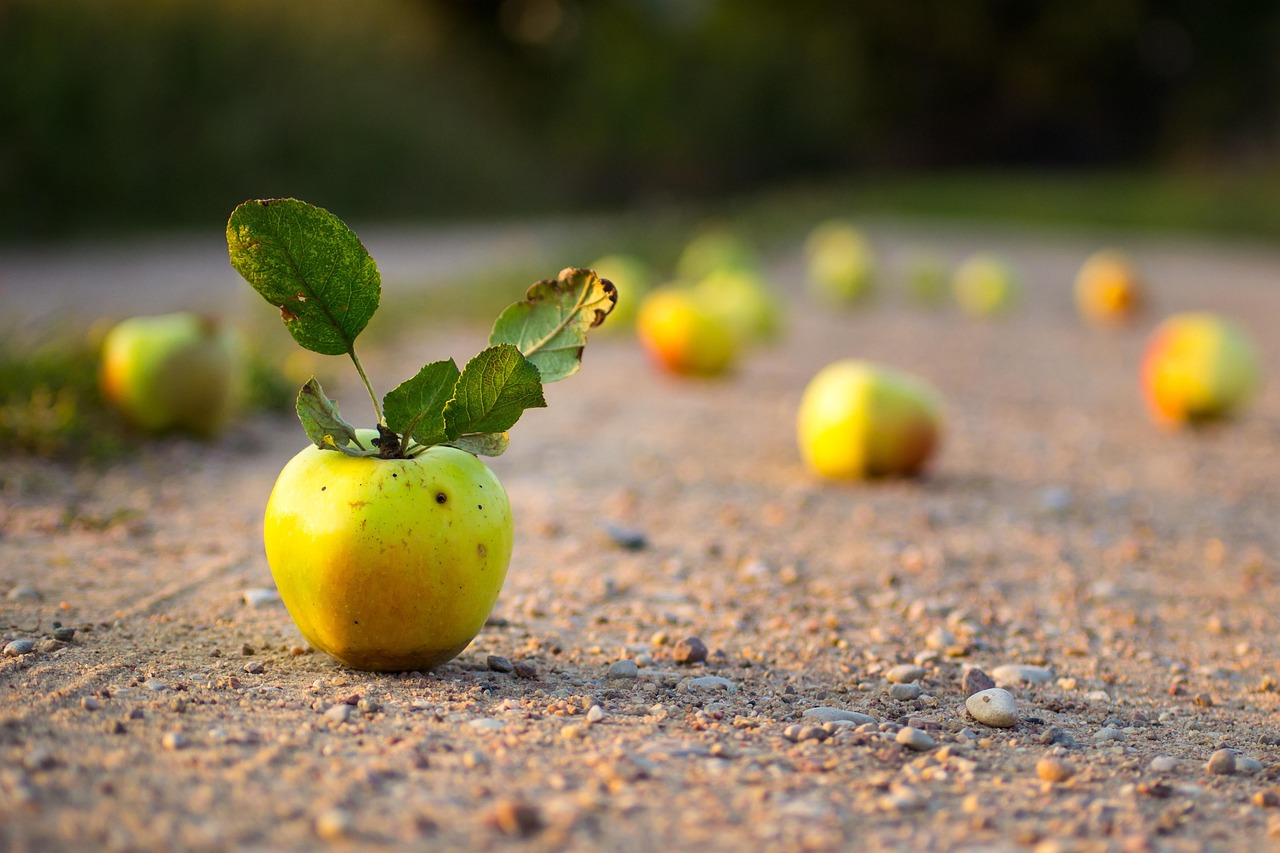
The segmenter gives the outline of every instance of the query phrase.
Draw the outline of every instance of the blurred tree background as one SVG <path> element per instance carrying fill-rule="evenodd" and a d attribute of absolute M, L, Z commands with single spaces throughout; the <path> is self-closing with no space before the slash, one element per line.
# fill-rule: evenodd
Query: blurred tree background
<path fill-rule="evenodd" d="M 292 194 L 355 217 L 402 218 L 522 214 L 708 199 L 793 182 L 981 169 L 1223 171 L 1276 178 L 1280 144 L 1280 7 L 1272 0 L 1209 3 L 1198 0 L 789 0 L 365 0 L 359 4 L 334 0 L 0 0 L 0 224 L 6 240 L 206 224 L 248 197 Z"/>

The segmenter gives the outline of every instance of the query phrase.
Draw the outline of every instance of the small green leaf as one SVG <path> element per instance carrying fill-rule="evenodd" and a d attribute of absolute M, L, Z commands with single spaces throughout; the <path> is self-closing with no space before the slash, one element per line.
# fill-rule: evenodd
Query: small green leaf
<path fill-rule="evenodd" d="M 355 428 L 341 417 L 336 403 L 328 398 L 318 381 L 313 377 L 300 388 L 295 409 L 308 437 L 318 448 L 344 450 L 350 443 L 363 450 L 357 437 Z"/>
<path fill-rule="evenodd" d="M 490 337 L 490 344 L 513 344 L 538 368 L 543 382 L 557 381 L 573 374 L 579 369 L 588 330 L 602 323 L 612 310 L 617 300 L 617 291 L 612 283 L 598 277 L 592 270 L 569 268 L 562 271 L 556 279 L 543 280 L 530 287 L 524 300 L 510 305 L 497 319 Z"/>
<path fill-rule="evenodd" d="M 456 382 L 453 398 L 447 404 L 444 411 L 446 428 L 450 441 L 471 433 L 503 433 L 516 423 L 525 409 L 546 406 L 538 369 L 513 345 L 502 344 L 487 348 L 469 361 Z"/>
<path fill-rule="evenodd" d="M 339 219 L 323 209 L 293 199 L 251 200 L 233 210 L 225 231 L 231 264 L 269 303 L 278 307 L 286 327 L 300 346 L 322 354 L 339 355 L 352 352 L 355 339 L 373 315 L 380 301 L 381 283 L 376 265 L 356 235 Z"/>
<path fill-rule="evenodd" d="M 449 359 L 425 365 L 416 375 L 388 393 L 384 399 L 384 412 L 388 426 L 397 433 L 410 436 L 420 444 L 428 446 L 444 442 L 448 437 L 445 422 L 445 406 L 453 396 L 460 372 L 455 362 Z"/>
<path fill-rule="evenodd" d="M 509 448 L 509 434 L 505 432 L 496 432 L 494 433 L 474 433 L 460 436 L 452 441 L 447 442 L 448 445 L 476 455 L 495 457 L 501 455 Z"/>

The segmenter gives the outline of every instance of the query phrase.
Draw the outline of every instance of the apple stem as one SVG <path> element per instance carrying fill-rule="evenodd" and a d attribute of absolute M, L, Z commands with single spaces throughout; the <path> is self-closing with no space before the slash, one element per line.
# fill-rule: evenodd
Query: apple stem
<path fill-rule="evenodd" d="M 353 345 L 348 351 L 350 357 L 357 370 L 360 377 L 369 395 L 377 416 L 378 422 L 381 426 L 386 426 L 386 421 L 376 395 L 370 382 L 356 353 Z"/>

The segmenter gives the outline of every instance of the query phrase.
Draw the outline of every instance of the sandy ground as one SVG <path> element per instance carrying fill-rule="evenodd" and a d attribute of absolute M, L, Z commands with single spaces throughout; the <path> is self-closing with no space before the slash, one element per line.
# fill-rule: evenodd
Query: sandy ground
<path fill-rule="evenodd" d="M 255 419 L 210 447 L 172 438 L 102 473 L 7 460 L 0 463 L 0 640 L 35 640 L 35 653 L 0 658 L 0 850 L 373 849 L 1174 851 L 1264 849 L 1280 834 L 1280 588 L 1280 383 L 1273 382 L 1243 421 L 1193 434 L 1168 434 L 1148 424 L 1134 386 L 1141 340 L 1161 313 L 1200 306 L 1228 311 L 1253 334 L 1273 375 L 1280 371 L 1280 254 L 1253 249 L 1132 241 L 1156 288 L 1157 311 L 1133 330 L 1105 334 L 1081 326 L 1069 306 L 1069 277 L 1093 242 L 899 230 L 881 236 L 891 260 L 927 236 L 949 256 L 997 244 L 1024 269 L 1028 300 L 1013 317 L 982 324 L 887 297 L 872 311 L 818 314 L 801 295 L 796 258 L 778 258 L 777 281 L 792 303 L 787 339 L 751 355 L 728 381 L 684 381 L 657 375 L 625 334 L 592 341 L 583 373 L 547 390 L 551 408 L 529 412 L 513 432 L 512 451 L 492 463 L 516 509 L 516 548 L 506 586 L 490 624 L 457 660 L 432 673 L 370 674 L 345 669 L 306 647 L 281 605 L 246 603 L 245 592 L 272 586 L 261 542 L 261 511 L 277 470 L 306 441 L 295 422 Z M 927 476 L 919 480 L 827 485 L 805 474 L 794 446 L 792 417 L 804 383 L 822 365 L 843 355 L 878 359 L 928 377 L 947 397 L 947 441 Z M 429 357 L 467 357 L 483 344 L 480 330 L 390 344 L 365 359 L 383 391 Z M 1015 678 L 1003 666 L 1023 666 L 1015 727 L 990 728 L 964 713 L 966 669 Z M 804 714 L 820 707 L 868 715 L 844 726 Z M 707 661 L 679 664 L 679 640 L 701 638 Z M 643 535 L 644 548 L 623 548 L 606 526 Z M 362 411 L 358 392 L 339 388 L 349 417 Z"/>

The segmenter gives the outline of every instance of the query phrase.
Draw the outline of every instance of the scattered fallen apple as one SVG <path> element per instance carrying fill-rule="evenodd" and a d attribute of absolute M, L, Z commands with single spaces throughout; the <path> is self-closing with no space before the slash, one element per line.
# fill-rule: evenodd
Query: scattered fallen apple
<path fill-rule="evenodd" d="M 1220 316 L 1207 312 L 1188 312 L 1167 317 L 1149 336 L 1143 352 L 1140 373 L 1141 386 L 1148 411 L 1157 423 L 1167 426 L 1194 424 L 1231 417 L 1241 412 L 1257 392 L 1261 383 L 1261 368 L 1259 358 L 1251 342 L 1236 325 Z"/>
<path fill-rule="evenodd" d="M 148 432 L 183 430 L 207 437 L 215 435 L 230 421 L 243 390 L 245 359 L 243 343 L 235 331 L 213 317 L 185 312 L 125 319 L 110 329 L 103 340 L 100 367 L 100 385 L 103 396 L 134 426 Z"/>
<path fill-rule="evenodd" d="M 736 334 L 728 324 L 705 307 L 691 290 L 668 285 L 654 290 L 644 300 L 639 309 L 636 325 L 639 340 L 655 365 L 677 374 L 704 376 L 715 376 L 726 372 L 735 361 L 740 346 Z"/>
<path fill-rule="evenodd" d="M 684 247 L 676 263 L 676 278 L 685 283 L 696 282 L 714 273 L 724 271 L 737 271 L 756 272 L 760 266 L 756 249 L 739 235 L 726 227 L 707 229 L 695 237 Z"/>
<path fill-rule="evenodd" d="M 377 267 L 356 235 L 329 212 L 292 199 L 250 200 L 234 210 L 226 228 L 231 265 L 274 307 L 297 343 L 314 353 L 349 356 L 378 415 L 375 430 L 357 429 L 347 422 L 313 376 L 299 390 L 296 410 L 311 444 L 284 466 L 269 499 L 264 520 L 264 543 L 269 565 L 286 608 L 308 641 L 350 667 L 371 670 L 428 670 L 459 654 L 485 624 L 503 584 L 513 549 L 512 509 L 500 482 L 476 454 L 496 456 L 508 447 L 507 431 L 528 408 L 544 406 L 543 383 L 561 380 L 578 370 L 588 331 L 603 322 L 617 299 L 613 286 L 588 269 L 568 269 L 529 288 L 524 300 L 509 306 L 496 320 L 486 348 L 459 369 L 452 359 L 433 362 L 379 400 L 355 351 L 356 339 L 378 307 L 382 287 Z"/>
<path fill-rule="evenodd" d="M 783 311 L 765 279 L 757 273 L 740 270 L 722 270 L 708 275 L 696 283 L 692 289 L 693 295 L 706 311 L 729 326 L 741 343 L 747 344 L 775 340 L 781 332 Z"/>
<path fill-rule="evenodd" d="M 1136 268 L 1124 254 L 1115 250 L 1102 250 L 1089 257 L 1079 270 L 1075 281 L 1074 296 L 1078 311 L 1086 321 L 1099 326 L 1116 326 L 1130 322 L 1137 316 L 1144 302 L 1144 287 Z"/>
<path fill-rule="evenodd" d="M 992 253 L 978 253 L 965 260 L 955 271 L 952 282 L 953 296 L 963 311 L 972 317 L 989 317 L 1008 312 L 1016 302 L 1019 286 L 1012 268 L 1002 259 Z"/>
<path fill-rule="evenodd" d="M 602 332 L 615 331 L 634 326 L 639 304 L 656 283 L 656 274 L 650 266 L 640 258 L 632 254 L 614 253 L 599 258 L 588 266 L 601 278 L 611 281 L 618 292 L 618 301 L 608 323 L 599 327 Z"/>
<path fill-rule="evenodd" d="M 856 226 L 849 222 L 832 220 L 820 224 L 811 231 L 804 245 L 807 273 L 807 282 L 810 292 L 821 300 L 838 305 L 848 305 L 868 300 L 875 291 L 876 259 L 870 243 Z"/>
<path fill-rule="evenodd" d="M 803 394 L 797 415 L 797 436 L 801 456 L 810 470 L 825 478 L 854 479 L 882 476 L 908 476 L 919 472 L 940 443 L 942 424 L 942 401 L 933 387 L 920 378 L 872 362 L 848 359 L 829 364 L 812 377 Z"/>

